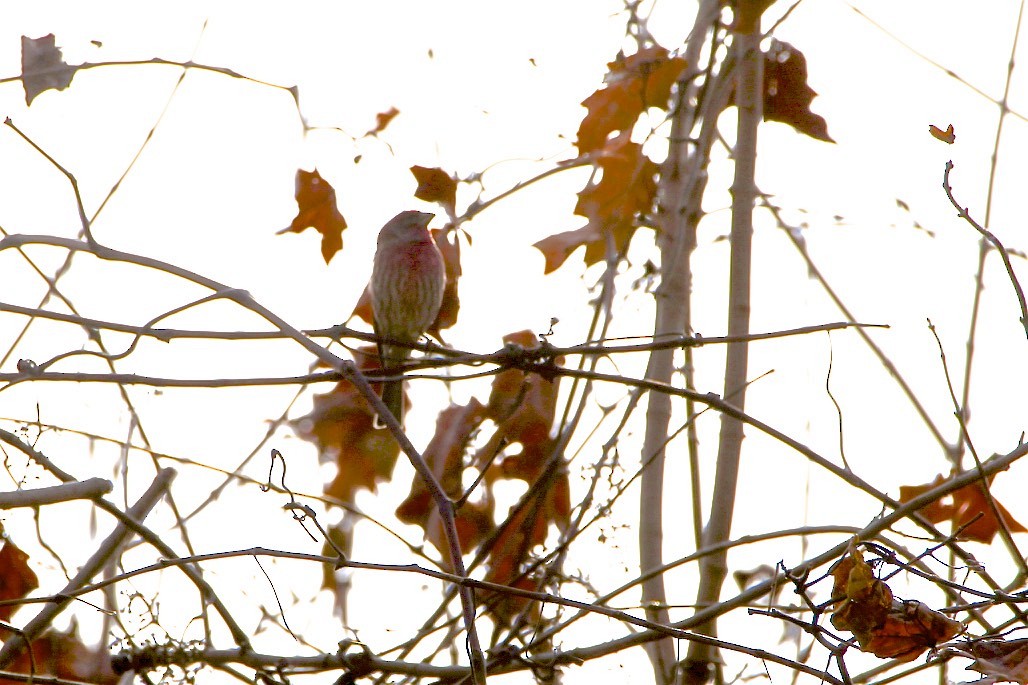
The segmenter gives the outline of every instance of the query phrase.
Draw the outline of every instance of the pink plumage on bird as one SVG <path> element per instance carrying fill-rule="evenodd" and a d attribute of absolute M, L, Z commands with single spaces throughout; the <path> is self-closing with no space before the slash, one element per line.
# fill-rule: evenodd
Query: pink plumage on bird
<path fill-rule="evenodd" d="M 405 210 L 386 223 L 379 233 L 370 287 L 375 333 L 380 337 L 379 350 L 382 368 L 387 372 L 402 366 L 410 356 L 411 349 L 402 345 L 416 343 L 436 319 L 442 302 L 446 282 L 445 267 L 443 258 L 427 227 L 434 214 Z M 396 419 L 402 423 L 402 380 L 385 382 L 381 398 Z M 400 345 L 390 344 L 385 339 Z"/>

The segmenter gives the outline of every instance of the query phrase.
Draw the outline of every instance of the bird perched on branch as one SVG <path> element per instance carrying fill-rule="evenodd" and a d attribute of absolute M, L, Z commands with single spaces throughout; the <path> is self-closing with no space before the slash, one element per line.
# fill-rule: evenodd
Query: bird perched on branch
<path fill-rule="evenodd" d="M 375 333 L 380 339 L 378 343 L 381 366 L 386 371 L 396 369 L 410 357 L 411 349 L 402 343 L 415 343 L 435 321 L 442 302 L 446 280 L 443 258 L 427 227 L 434 214 L 405 210 L 386 223 L 379 233 L 370 285 L 371 300 Z M 384 383 L 382 394 L 383 401 L 397 420 L 402 423 L 402 379 Z"/>

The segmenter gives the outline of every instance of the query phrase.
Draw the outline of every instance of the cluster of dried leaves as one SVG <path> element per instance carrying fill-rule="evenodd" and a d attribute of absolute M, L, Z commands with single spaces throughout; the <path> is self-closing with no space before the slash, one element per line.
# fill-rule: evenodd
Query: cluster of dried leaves
<path fill-rule="evenodd" d="M 836 602 L 830 623 L 838 629 L 851 632 L 856 638 L 861 649 L 882 658 L 892 658 L 902 661 L 913 660 L 928 649 L 954 637 L 963 629 L 961 624 L 915 600 L 902 601 L 895 598 L 889 586 L 876 576 L 855 544 L 851 544 L 848 554 L 831 570 L 834 579 L 833 598 Z"/>

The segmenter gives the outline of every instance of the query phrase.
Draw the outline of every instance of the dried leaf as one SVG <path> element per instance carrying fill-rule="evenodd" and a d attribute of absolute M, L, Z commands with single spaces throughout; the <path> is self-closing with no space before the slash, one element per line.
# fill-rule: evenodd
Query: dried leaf
<path fill-rule="evenodd" d="M 551 453 L 553 444 L 550 432 L 555 418 L 558 382 L 548 381 L 538 374 L 531 374 L 515 369 L 508 369 L 496 375 L 493 381 L 486 415 L 497 424 L 497 436 L 508 444 L 520 444 L 522 449 L 519 454 L 502 459 L 493 469 L 501 478 L 517 478 L 530 483 L 537 478 Z M 508 345 L 514 344 L 526 349 L 538 349 L 539 340 L 531 330 L 525 330 L 504 336 L 504 343 Z"/>
<path fill-rule="evenodd" d="M 441 412 L 438 417 L 434 436 L 424 451 L 423 457 L 448 496 L 457 500 L 463 493 L 463 473 L 465 466 L 465 458 L 471 438 L 484 418 L 485 407 L 473 397 L 467 405 L 452 405 Z M 438 515 L 433 516 L 435 505 L 424 481 L 415 475 L 410 493 L 397 509 L 397 518 L 404 523 L 421 526 L 425 531 L 425 538 L 441 551 L 447 550 L 445 533 Z M 481 500 L 466 502 L 457 509 L 455 522 L 461 549 L 466 553 L 475 548 L 493 528 L 493 502 L 486 490 Z"/>
<path fill-rule="evenodd" d="M 764 109 L 763 116 L 765 121 L 776 121 L 788 124 L 798 131 L 813 138 L 827 142 L 835 142 L 828 133 L 826 119 L 810 111 L 811 102 L 817 93 L 807 84 L 807 65 L 805 55 L 788 43 L 776 41 L 765 55 L 764 82 Z"/>
<path fill-rule="evenodd" d="M 956 651 L 971 658 L 975 661 L 966 669 L 981 672 L 985 678 L 979 683 L 1012 682 L 1028 685 L 1028 639 L 1023 638 L 1011 640 L 979 640 L 968 643 L 966 648 Z"/>
<path fill-rule="evenodd" d="M 587 225 L 574 231 L 553 235 L 534 244 L 543 254 L 546 261 L 545 273 L 549 273 L 560 267 L 578 247 L 586 247 L 585 262 L 587 266 L 605 259 L 610 248 L 620 252 L 626 249 L 639 224 L 637 217 L 644 215 L 651 209 L 656 195 L 656 176 L 660 168 L 643 154 L 641 145 L 631 141 L 630 133 L 626 132 L 607 142 L 598 158 L 598 165 L 602 171 L 601 178 L 580 191 L 575 213 L 588 219 Z"/>
<path fill-rule="evenodd" d="M 875 577 L 872 570 L 855 544 L 851 542 L 847 556 L 834 567 L 832 572 L 834 580 L 833 597 L 836 601 L 835 609 L 831 617 L 831 624 L 840 630 L 848 630 L 860 639 L 885 623 L 887 615 L 892 605 L 893 597 L 889 586 Z"/>
<path fill-rule="evenodd" d="M 833 596 L 835 607 L 830 621 L 837 629 L 850 631 L 856 637 L 862 651 L 872 653 L 879 657 L 910 661 L 928 649 L 957 635 L 963 629 L 961 624 L 917 601 L 901 601 L 894 598 L 891 590 L 886 583 L 875 577 L 871 568 L 864 560 L 855 542 L 851 542 L 847 555 L 832 568 L 834 581 Z"/>
<path fill-rule="evenodd" d="M 445 267 L 446 281 L 442 303 L 435 321 L 428 329 L 429 334 L 442 341 L 440 330 L 452 327 L 457 321 L 460 308 L 458 285 L 462 272 L 460 257 L 461 252 L 456 231 L 449 231 L 445 229 L 432 229 L 431 233 L 443 257 Z"/>
<path fill-rule="evenodd" d="M 376 125 L 365 134 L 367 136 L 376 136 L 384 130 L 395 117 L 399 114 L 399 110 L 393 106 L 389 110 L 376 114 Z"/>
<path fill-rule="evenodd" d="M 854 632 L 863 651 L 871 653 L 881 658 L 896 659 L 903 662 L 913 660 L 929 649 L 956 636 L 963 628 L 962 624 L 940 613 L 929 608 L 921 602 L 911 600 L 903 602 L 894 600 L 892 607 L 887 615 L 884 623 L 863 636 Z"/>
<path fill-rule="evenodd" d="M 347 228 L 347 224 L 337 206 L 335 189 L 322 177 L 316 168 L 312 173 L 298 168 L 295 181 L 295 196 L 299 210 L 288 229 L 283 229 L 279 234 L 288 232 L 301 233 L 311 226 L 322 235 L 321 251 L 326 264 L 342 247 L 342 232 Z"/>
<path fill-rule="evenodd" d="M 948 144 L 953 144 L 955 141 L 955 132 L 953 124 L 949 124 L 945 131 L 933 125 L 929 125 L 929 131 L 932 136 L 939 140 Z"/>
<path fill-rule="evenodd" d="M 438 168 L 429 168 L 418 166 L 413 166 L 410 170 L 419 184 L 415 192 L 415 197 L 427 202 L 435 202 L 439 204 L 447 211 L 447 215 L 451 216 L 455 214 L 456 180 L 445 172 Z"/>
<path fill-rule="evenodd" d="M 923 507 L 919 511 L 929 522 L 936 523 L 948 520 L 957 528 L 963 528 L 960 534 L 960 539 L 986 543 L 990 542 L 999 530 L 1000 524 L 994 513 L 985 494 L 982 483 L 976 481 L 955 491 L 948 496 Z M 916 486 L 900 486 L 900 502 L 907 502 L 940 485 L 947 480 L 940 474 L 932 483 Z M 996 510 L 1010 532 L 1028 532 L 1000 503 L 993 498 Z M 988 477 L 990 486 L 995 475 Z"/>
<path fill-rule="evenodd" d="M 28 555 L 14 544 L 12 539 L 8 536 L 0 550 L 0 600 L 14 600 L 24 598 L 31 592 L 39 587 L 38 579 L 36 575 L 28 565 Z M 9 622 L 18 605 L 2 605 L 0 609 L 0 620 Z"/>
<path fill-rule="evenodd" d="M 312 413 L 292 423 L 299 436 L 317 445 L 322 460 L 334 462 L 337 467 L 337 473 L 332 482 L 325 487 L 325 495 L 352 504 L 356 492 L 362 488 L 375 492 L 378 482 L 390 479 L 399 451 L 399 446 L 388 431 L 375 428 L 373 424 L 375 413 L 349 381 L 341 381 L 331 392 L 314 395 Z M 355 355 L 358 366 L 363 372 L 379 368 L 377 349 L 371 345 L 359 349 Z"/>
<path fill-rule="evenodd" d="M 67 680 L 92 683 L 98 685 L 113 685 L 120 681 L 111 666 L 111 660 L 106 653 L 100 653 L 98 649 L 84 644 L 78 634 L 77 625 L 73 618 L 70 629 L 65 633 L 51 628 L 31 643 L 31 658 L 28 651 L 24 651 L 8 666 L 9 670 L 20 673 L 34 673 L 36 677 L 48 675 Z M 2 679 L 2 683 L 15 683 L 14 679 Z"/>
<path fill-rule="evenodd" d="M 22 36 L 21 40 L 22 52 L 22 74 L 21 78 L 25 92 L 26 105 L 31 105 L 33 100 L 41 93 L 49 89 L 62 90 L 69 87 L 78 67 L 69 65 L 65 62 L 61 51 L 56 45 L 54 33 L 35 39 Z"/>
<path fill-rule="evenodd" d="M 604 147 L 610 134 L 617 131 L 630 132 L 641 114 L 652 106 L 667 110 L 671 89 L 685 67 L 685 60 L 678 57 L 671 57 L 665 48 L 656 45 L 643 49 L 628 57 L 619 56 L 615 61 L 609 63 L 604 87 L 594 92 L 582 104 L 589 110 L 579 128 L 576 144 L 581 155 Z"/>

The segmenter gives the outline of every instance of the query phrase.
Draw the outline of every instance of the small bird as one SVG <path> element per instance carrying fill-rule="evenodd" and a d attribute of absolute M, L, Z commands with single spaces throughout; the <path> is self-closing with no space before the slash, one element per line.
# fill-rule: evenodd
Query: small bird
<path fill-rule="evenodd" d="M 377 336 L 398 343 L 415 343 L 435 321 L 442 302 L 446 280 L 443 258 L 427 227 L 434 214 L 416 211 L 403 211 L 386 223 L 379 233 L 370 285 L 374 329 Z M 380 340 L 378 344 L 381 366 L 386 372 L 399 367 L 409 358 L 412 350 Z M 402 424 L 402 379 L 383 384 L 382 399 L 395 418 Z"/>

